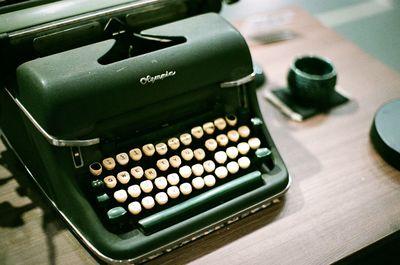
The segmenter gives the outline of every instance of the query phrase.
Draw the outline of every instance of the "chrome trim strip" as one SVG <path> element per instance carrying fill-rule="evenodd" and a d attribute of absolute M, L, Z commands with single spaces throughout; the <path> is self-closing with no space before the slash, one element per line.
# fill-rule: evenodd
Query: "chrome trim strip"
<path fill-rule="evenodd" d="M 255 72 L 251 73 L 251 74 L 239 79 L 231 81 L 224 82 L 220 84 L 221 89 L 222 88 L 235 87 L 245 84 L 254 80 L 256 75 L 256 73 Z"/>
<path fill-rule="evenodd" d="M 25 115 L 34 126 L 45 138 L 51 145 L 59 147 L 78 147 L 89 146 L 94 145 L 100 143 L 100 138 L 95 138 L 83 140 L 71 140 L 59 139 L 49 134 L 35 119 L 19 100 L 15 98 L 7 88 L 4 88 L 11 98 L 19 108 Z"/>

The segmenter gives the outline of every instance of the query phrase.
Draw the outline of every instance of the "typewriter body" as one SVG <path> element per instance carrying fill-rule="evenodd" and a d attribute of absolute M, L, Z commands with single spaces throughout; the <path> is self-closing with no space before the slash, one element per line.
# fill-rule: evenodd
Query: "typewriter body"
<path fill-rule="evenodd" d="M 228 22 L 215 13 L 189 14 L 194 2 L 184 1 L 124 1 L 138 5 L 132 9 L 122 8 L 126 4 L 122 1 L 117 13 L 103 12 L 98 19 L 73 24 L 72 19 L 90 16 L 73 14 L 72 18 L 57 20 L 55 27 L 42 21 L 36 25 L 31 25 L 18 16 L 10 16 L 15 22 L 29 24 L 26 28 L 16 28 L 16 24 L 2 29 L 2 53 L 10 60 L 3 66 L 0 97 L 0 124 L 3 139 L 14 152 L 47 198 L 78 238 L 99 258 L 109 263 L 140 263 L 162 254 L 268 206 L 274 198 L 282 196 L 289 186 L 288 172 L 268 132 L 259 110 L 253 81 L 254 77 L 251 55 L 244 39 Z M 161 16 L 160 22 L 147 20 L 137 27 L 128 23 L 129 11 L 146 10 L 177 10 L 176 6 L 180 6 L 179 15 Z M 81 36 L 82 32 L 94 34 L 78 42 L 70 37 Z M 219 11 L 210 6 L 204 11 Z M 101 25 L 102 31 L 100 35 L 96 25 Z"/>

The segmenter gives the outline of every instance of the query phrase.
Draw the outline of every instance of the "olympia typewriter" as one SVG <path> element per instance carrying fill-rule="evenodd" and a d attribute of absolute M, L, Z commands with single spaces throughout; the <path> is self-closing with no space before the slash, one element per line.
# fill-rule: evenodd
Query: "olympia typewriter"
<path fill-rule="evenodd" d="M 79 240 L 100 259 L 109 263 L 139 263 L 151 259 L 268 206 L 274 198 L 281 196 L 287 190 L 290 181 L 287 170 L 268 132 L 259 110 L 255 90 L 252 58 L 245 41 L 237 30 L 217 14 L 221 6 L 221 1 L 179 0 L 132 0 L 96 1 L 73 0 L 69 1 L 28 1 L 0 6 L 0 45 L 1 59 L 0 122 L 2 139 L 16 155 L 39 188 Z"/>

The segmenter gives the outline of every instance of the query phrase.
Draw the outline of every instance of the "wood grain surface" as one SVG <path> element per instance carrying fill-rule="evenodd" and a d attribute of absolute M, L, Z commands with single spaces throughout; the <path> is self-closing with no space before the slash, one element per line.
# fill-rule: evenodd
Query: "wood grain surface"
<path fill-rule="evenodd" d="M 323 26 L 301 9 L 293 7 L 270 14 L 263 14 L 238 22 L 237 27 L 248 40 L 254 61 L 263 67 L 269 81 L 259 89 L 259 99 L 264 118 L 289 170 L 293 180 L 291 187 L 281 202 L 158 258 L 148 264 L 328 264 L 340 259 L 400 229 L 400 172 L 386 164 L 375 151 L 369 140 L 369 131 L 374 114 L 380 105 L 394 98 L 400 98 L 400 76 L 349 42 Z M 2 144 L 0 156 L 0 264 L 97 264 L 97 262 L 75 238 L 53 210 L 47 205 L 10 152 Z M 330 58 L 338 69 L 338 85 L 352 95 L 352 101 L 301 123 L 290 121 L 263 98 L 265 90 L 285 86 L 288 68 L 294 57 L 304 54 L 316 54 Z M 260 44 L 251 39 L 255 18 L 262 22 L 267 16 L 287 19 L 282 27 L 296 32 L 296 38 L 271 44 Z"/>

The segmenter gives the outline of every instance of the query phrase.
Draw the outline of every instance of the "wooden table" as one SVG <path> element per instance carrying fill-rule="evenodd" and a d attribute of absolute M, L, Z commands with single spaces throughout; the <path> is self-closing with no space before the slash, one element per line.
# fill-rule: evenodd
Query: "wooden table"
<path fill-rule="evenodd" d="M 321 25 L 308 14 L 297 8 L 281 10 L 292 17 L 287 26 L 298 34 L 298 38 L 265 46 L 248 40 L 254 60 L 264 68 L 269 82 L 259 90 L 260 104 L 271 133 L 287 165 L 293 179 L 292 185 L 282 202 L 255 214 L 150 262 L 152 264 L 273 264 L 328 264 L 355 252 L 400 229 L 400 172 L 387 165 L 374 150 L 368 136 L 374 113 L 380 105 L 391 99 L 400 98 L 400 76 L 366 54 L 354 45 Z M 0 264 L 93 264 L 97 263 L 79 243 L 49 206 L 45 204 L 21 168 L 17 166 L 10 153 L 2 145 L 0 161 Z M 294 56 L 311 53 L 329 57 L 336 65 L 339 76 L 338 84 L 354 97 L 351 102 L 333 109 L 330 113 L 317 116 L 301 123 L 290 121 L 263 98 L 263 91 L 285 85 L 288 67 Z M 248 36 L 246 22 L 237 24 L 244 35 Z"/>

